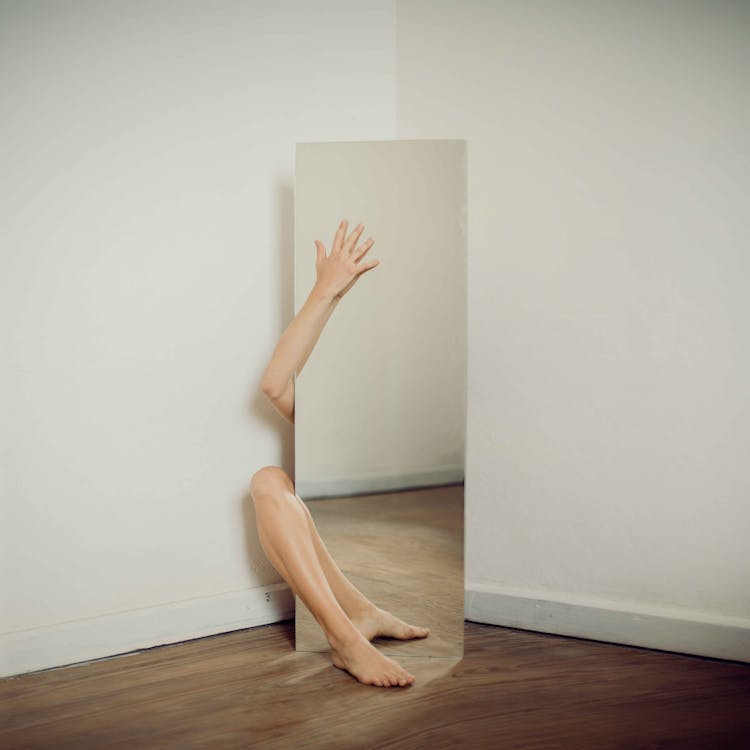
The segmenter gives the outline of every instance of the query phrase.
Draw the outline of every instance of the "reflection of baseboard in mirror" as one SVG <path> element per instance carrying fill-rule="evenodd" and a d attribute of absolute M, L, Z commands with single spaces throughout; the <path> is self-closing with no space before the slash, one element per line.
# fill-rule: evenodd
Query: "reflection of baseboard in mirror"
<path fill-rule="evenodd" d="M 337 224 L 346 217 L 350 230 L 364 224 L 358 247 L 371 236 L 375 241 L 363 260 L 380 260 L 378 266 L 362 274 L 339 300 L 295 384 L 295 488 L 311 513 L 322 540 L 343 573 L 367 599 L 405 622 L 431 629 L 426 639 L 373 638 L 373 644 L 388 656 L 462 657 L 463 649 L 464 593 L 464 488 L 466 393 L 466 142 L 461 139 L 298 144 L 296 151 L 295 220 L 295 313 L 299 311 L 316 282 L 316 239 L 330 252 Z M 317 621 L 298 597 L 296 601 L 296 650 L 327 651 L 330 647 Z"/>

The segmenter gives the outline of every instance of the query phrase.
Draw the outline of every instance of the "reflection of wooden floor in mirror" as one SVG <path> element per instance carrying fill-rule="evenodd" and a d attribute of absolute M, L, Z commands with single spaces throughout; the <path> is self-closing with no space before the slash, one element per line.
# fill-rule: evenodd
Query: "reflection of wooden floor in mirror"
<path fill-rule="evenodd" d="M 461 657 L 463 653 L 464 609 L 464 568 L 463 553 L 464 531 L 463 484 L 414 490 L 306 501 L 322 539 L 343 572 L 361 592 L 377 605 L 409 623 L 431 628 L 428 638 L 404 641 L 388 638 L 375 638 L 372 644 L 389 656 Z M 329 651 L 329 645 L 320 627 L 300 599 L 296 598 L 295 644 L 298 651 Z"/>

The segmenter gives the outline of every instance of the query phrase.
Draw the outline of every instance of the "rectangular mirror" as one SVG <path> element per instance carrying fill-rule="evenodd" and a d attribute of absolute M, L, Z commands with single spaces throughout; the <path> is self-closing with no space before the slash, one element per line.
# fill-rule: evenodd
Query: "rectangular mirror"
<path fill-rule="evenodd" d="M 373 645 L 388 656 L 463 657 L 464 606 L 464 473 L 466 404 L 466 142 L 460 139 L 297 144 L 295 173 L 295 313 L 299 311 L 315 282 L 316 238 L 329 251 L 340 219 L 365 226 L 360 242 L 371 236 L 376 241 L 365 258 L 380 260 L 380 265 L 359 277 L 334 310 L 295 385 L 295 488 L 313 515 L 318 530 L 341 570 L 370 601 L 408 623 L 430 628 L 429 637 L 411 640 L 375 637 Z M 295 649 L 302 651 L 330 650 L 322 630 L 300 598 L 296 600 Z"/>

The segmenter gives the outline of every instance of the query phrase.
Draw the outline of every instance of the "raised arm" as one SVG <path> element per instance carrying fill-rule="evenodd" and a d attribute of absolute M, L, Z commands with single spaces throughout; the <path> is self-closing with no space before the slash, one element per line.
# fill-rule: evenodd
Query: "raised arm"
<path fill-rule="evenodd" d="M 356 244 L 364 228 L 360 223 L 347 238 L 348 221 L 343 219 L 336 232 L 330 255 L 326 255 L 325 246 L 316 239 L 316 281 L 304 304 L 282 334 L 262 378 L 261 386 L 263 391 L 280 414 L 291 423 L 294 424 L 295 389 L 294 376 L 301 372 L 334 308 L 362 274 L 379 264 L 379 260 L 371 260 L 366 263 L 360 262 L 375 241 L 371 238 L 357 248 Z"/>

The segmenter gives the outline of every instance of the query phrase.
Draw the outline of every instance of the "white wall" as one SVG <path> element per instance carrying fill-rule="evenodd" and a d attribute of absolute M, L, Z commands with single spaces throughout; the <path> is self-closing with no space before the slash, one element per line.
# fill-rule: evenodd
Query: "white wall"
<path fill-rule="evenodd" d="M 468 138 L 469 332 L 466 565 L 467 591 L 485 600 L 467 599 L 467 618 L 639 643 L 637 618 L 624 618 L 609 631 L 592 611 L 551 606 L 566 603 L 673 619 L 672 638 L 651 645 L 687 649 L 677 621 L 728 626 L 712 653 L 750 659 L 750 502 L 750 354 L 746 340 L 750 308 L 749 201 L 750 92 L 748 88 L 750 5 L 737 3 L 449 2 L 402 0 L 398 3 L 398 138 Z M 649 626 L 669 630 L 669 623 L 655 620 Z"/>
<path fill-rule="evenodd" d="M 259 380 L 280 333 L 293 314 L 293 164 L 295 141 L 389 139 L 395 136 L 395 8 L 392 2 L 160 2 L 3 3 L 0 7 L 0 238 L 2 269 L 0 276 L 2 452 L 2 594 L 0 628 L 5 675 L 256 624 L 293 615 L 293 600 L 266 601 L 267 584 L 281 581 L 259 548 L 248 487 L 251 474 L 265 464 L 279 464 L 293 472 L 292 432 L 259 395 Z"/>

